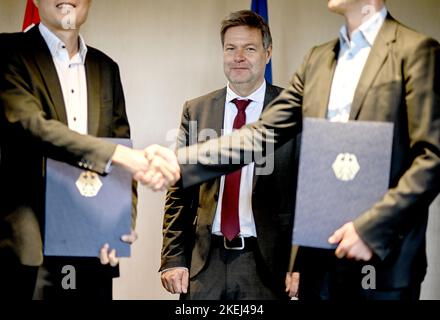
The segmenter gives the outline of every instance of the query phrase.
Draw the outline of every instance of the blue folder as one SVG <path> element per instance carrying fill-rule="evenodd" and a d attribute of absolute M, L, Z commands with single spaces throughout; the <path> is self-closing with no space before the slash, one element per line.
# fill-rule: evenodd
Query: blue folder
<path fill-rule="evenodd" d="M 130 257 L 130 245 L 121 241 L 121 235 L 130 234 L 131 228 L 132 194 L 132 175 L 119 167 L 113 166 L 111 172 L 105 176 L 100 176 L 62 162 L 47 158 L 46 165 L 46 195 L 44 255 L 52 256 L 98 257 L 100 249 L 105 243 L 109 243 L 110 247 L 116 249 L 117 255 L 121 257 Z M 121 144 L 131 147 L 132 143 L 127 139 L 105 139 L 117 144 Z"/>
<path fill-rule="evenodd" d="M 334 123 L 324 119 L 304 118 L 299 164 L 294 226 L 292 240 L 294 245 L 318 248 L 331 249 L 336 247 L 328 243 L 328 238 L 345 223 L 352 221 L 370 208 L 385 195 L 388 189 L 389 183 L 393 133 L 393 123 L 352 121 L 346 123 Z"/>

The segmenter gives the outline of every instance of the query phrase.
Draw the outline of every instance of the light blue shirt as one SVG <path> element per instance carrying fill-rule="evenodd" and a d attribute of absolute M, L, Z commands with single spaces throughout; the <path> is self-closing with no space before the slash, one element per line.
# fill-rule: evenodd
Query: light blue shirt
<path fill-rule="evenodd" d="M 223 129 L 225 135 L 232 133 L 234 120 L 238 112 L 236 107 L 232 100 L 237 99 L 250 99 L 252 101 L 246 109 L 246 124 L 252 123 L 258 121 L 262 112 L 264 104 L 266 89 L 266 81 L 260 87 L 250 95 L 246 97 L 241 97 L 231 90 L 229 84 L 227 87 L 227 92 L 225 106 L 225 111 Z M 254 162 L 242 168 L 240 184 L 239 207 L 239 212 L 240 234 L 245 237 L 257 237 L 252 207 L 252 198 L 254 167 Z M 222 176 L 220 186 L 218 203 L 212 229 L 213 234 L 222 235 L 220 230 L 221 226 L 221 213 L 224 185 L 224 176 Z"/>
<path fill-rule="evenodd" d="M 50 30 L 42 23 L 39 23 L 39 28 L 40 32 L 50 51 L 57 73 L 61 87 L 65 104 L 68 127 L 72 130 L 82 134 L 88 134 L 88 109 L 87 82 L 85 70 L 85 64 L 87 52 L 87 47 L 82 36 L 79 36 L 79 52 L 70 58 L 65 44 Z"/>
<path fill-rule="evenodd" d="M 352 33 L 351 39 L 349 39 L 347 27 L 344 25 L 340 31 L 340 50 L 337 64 L 332 84 L 328 108 L 327 118 L 331 121 L 336 122 L 348 122 L 352 104 L 355 94 L 355 92 L 375 40 L 385 20 L 388 12 L 385 6 L 381 11 L 377 12 Z"/>
<path fill-rule="evenodd" d="M 61 60 L 68 61 L 70 60 L 65 44 L 51 31 L 41 22 L 39 25 L 39 30 L 49 49 L 53 57 L 60 57 Z M 78 63 L 84 64 L 86 57 L 88 49 L 83 37 L 79 34 L 79 52 Z"/>

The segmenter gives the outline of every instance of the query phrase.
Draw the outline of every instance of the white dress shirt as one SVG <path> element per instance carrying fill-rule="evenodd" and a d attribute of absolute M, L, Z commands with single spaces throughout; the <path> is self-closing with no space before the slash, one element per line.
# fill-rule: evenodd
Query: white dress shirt
<path fill-rule="evenodd" d="M 68 128 L 81 134 L 88 134 L 88 117 L 87 84 L 85 70 L 85 62 L 87 51 L 86 45 L 81 35 L 79 38 L 79 52 L 70 59 L 66 46 L 61 40 L 42 23 L 40 23 L 39 28 L 41 34 L 47 44 L 52 56 L 56 69 L 62 90 L 68 122 Z"/>
<path fill-rule="evenodd" d="M 352 104 L 359 81 L 374 42 L 386 18 L 388 12 L 385 7 L 380 11 L 375 14 L 352 33 L 351 39 L 349 39 L 347 28 L 344 24 L 340 31 L 340 50 L 337 64 L 332 84 L 327 117 L 330 121 L 337 122 L 348 122 Z"/>
<path fill-rule="evenodd" d="M 233 122 L 238 112 L 236 107 L 232 100 L 237 99 L 250 99 L 252 101 L 246 109 L 246 124 L 252 123 L 258 121 L 263 110 L 266 88 L 266 81 L 253 93 L 246 97 L 240 97 L 230 89 L 228 83 L 226 97 L 223 130 L 224 135 L 230 134 L 233 130 Z M 254 162 L 242 168 L 240 185 L 239 208 L 240 235 L 247 237 L 257 237 L 252 207 L 252 192 L 253 188 Z M 224 185 L 224 175 L 221 179 L 218 203 L 212 229 L 212 233 L 218 235 L 222 235 L 221 231 L 221 213 Z"/>

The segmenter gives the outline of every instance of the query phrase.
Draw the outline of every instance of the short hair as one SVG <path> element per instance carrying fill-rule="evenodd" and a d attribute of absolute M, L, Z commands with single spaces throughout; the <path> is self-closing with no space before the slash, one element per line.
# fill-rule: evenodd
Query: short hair
<path fill-rule="evenodd" d="M 254 12 L 250 10 L 243 10 L 230 13 L 229 16 L 224 19 L 221 24 L 221 39 L 223 47 L 224 45 L 224 40 L 226 31 L 230 28 L 240 26 L 247 26 L 251 28 L 255 28 L 260 30 L 262 35 L 264 49 L 267 50 L 272 46 L 272 38 L 269 26 L 261 16 Z"/>

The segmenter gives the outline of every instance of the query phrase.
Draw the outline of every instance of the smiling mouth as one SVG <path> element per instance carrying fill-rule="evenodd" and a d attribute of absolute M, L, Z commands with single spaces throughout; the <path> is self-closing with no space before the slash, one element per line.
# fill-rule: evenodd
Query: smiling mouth
<path fill-rule="evenodd" d="M 68 2 L 63 2 L 56 5 L 58 6 L 55 6 L 59 9 L 72 9 L 76 8 L 76 5 Z"/>

